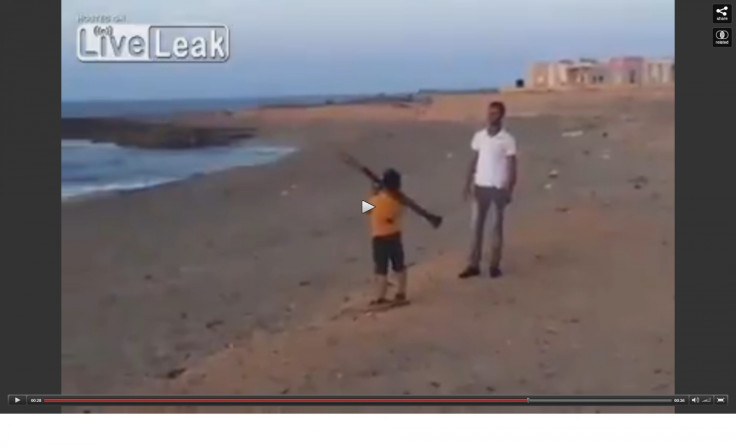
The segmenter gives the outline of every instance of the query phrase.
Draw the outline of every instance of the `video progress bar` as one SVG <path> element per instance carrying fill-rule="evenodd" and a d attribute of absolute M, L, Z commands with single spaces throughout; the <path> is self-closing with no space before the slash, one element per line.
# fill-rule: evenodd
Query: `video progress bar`
<path fill-rule="evenodd" d="M 332 406 L 347 405 L 488 405 L 565 405 L 588 406 L 625 405 L 658 405 L 667 406 L 688 404 L 688 396 L 441 396 L 341 396 L 337 397 L 321 396 L 187 396 L 74 396 L 52 395 L 27 395 L 25 401 L 30 405 L 67 405 L 86 406 L 93 405 L 110 406 L 125 405 L 129 406 L 148 405 L 179 406 L 192 406 L 213 405 L 217 406 L 238 405 L 262 406 L 267 405 L 328 405 Z"/>

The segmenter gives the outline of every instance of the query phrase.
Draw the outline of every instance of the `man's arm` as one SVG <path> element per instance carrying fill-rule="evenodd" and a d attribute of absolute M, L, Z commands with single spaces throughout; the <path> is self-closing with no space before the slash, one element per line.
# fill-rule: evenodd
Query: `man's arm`
<path fill-rule="evenodd" d="M 506 149 L 507 157 L 507 182 L 506 189 L 508 193 L 508 199 L 510 203 L 517 181 L 518 166 L 516 142 L 513 136 L 510 140 Z"/>
<path fill-rule="evenodd" d="M 509 200 L 513 194 L 516 185 L 517 179 L 517 164 L 518 164 L 516 155 L 508 156 L 508 180 L 507 189 L 509 196 Z"/>
<path fill-rule="evenodd" d="M 467 169 L 465 181 L 463 189 L 463 197 L 466 201 L 469 198 L 472 192 L 473 181 L 479 155 L 478 152 L 473 152 L 473 155 Z"/>
<path fill-rule="evenodd" d="M 473 154 L 467 169 L 466 174 L 465 180 L 463 188 L 463 199 L 466 200 L 471 196 L 475 171 L 476 171 L 480 148 L 478 142 L 478 134 L 474 135 L 470 145 L 473 152 Z"/>

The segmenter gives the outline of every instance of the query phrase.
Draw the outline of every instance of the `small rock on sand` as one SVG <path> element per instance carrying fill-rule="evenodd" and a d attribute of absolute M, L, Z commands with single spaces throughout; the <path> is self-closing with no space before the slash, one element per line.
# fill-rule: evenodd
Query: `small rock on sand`
<path fill-rule="evenodd" d="M 550 183 L 549 183 L 544 186 L 545 191 L 546 190 L 551 190 L 553 185 Z"/>
<path fill-rule="evenodd" d="M 545 328 L 545 331 L 550 334 L 555 335 L 559 333 L 559 332 L 555 327 L 549 326 Z"/>
<path fill-rule="evenodd" d="M 166 378 L 169 379 L 174 379 L 180 376 L 186 371 L 186 368 L 175 368 L 166 373 Z"/>
<path fill-rule="evenodd" d="M 430 384 L 432 387 L 436 388 L 440 388 L 441 384 L 440 383 L 435 381 L 431 381 Z"/>
<path fill-rule="evenodd" d="M 559 175 L 559 171 L 555 169 L 548 171 L 548 177 L 551 178 L 557 178 Z"/>
<path fill-rule="evenodd" d="M 574 138 L 582 136 L 584 132 L 581 130 L 573 130 L 571 131 L 567 131 L 562 133 L 562 136 L 566 138 Z"/>
<path fill-rule="evenodd" d="M 219 319 L 217 319 L 206 323 L 205 327 L 208 329 L 212 329 L 220 325 L 224 324 L 224 321 Z"/>

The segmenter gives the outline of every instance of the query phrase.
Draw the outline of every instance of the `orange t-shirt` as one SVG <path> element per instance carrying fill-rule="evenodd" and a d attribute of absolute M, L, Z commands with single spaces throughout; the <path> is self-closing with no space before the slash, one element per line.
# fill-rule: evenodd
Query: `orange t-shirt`
<path fill-rule="evenodd" d="M 373 237 L 382 236 L 388 236 L 401 232 L 401 216 L 403 207 L 401 203 L 386 191 L 380 191 L 366 201 L 375 206 L 369 213 L 370 214 L 371 232 Z"/>

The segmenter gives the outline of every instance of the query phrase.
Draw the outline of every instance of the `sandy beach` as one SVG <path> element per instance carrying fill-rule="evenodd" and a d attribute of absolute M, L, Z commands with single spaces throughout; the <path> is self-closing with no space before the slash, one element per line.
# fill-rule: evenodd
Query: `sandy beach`
<path fill-rule="evenodd" d="M 441 95 L 428 104 L 374 104 L 253 110 L 195 118 L 202 124 L 255 126 L 261 139 L 299 148 L 298 152 L 275 164 L 232 170 L 137 193 L 65 204 L 62 211 L 62 392 L 68 394 L 531 394 L 674 394 L 674 90 L 666 88 L 559 92 L 509 92 L 492 95 Z M 485 105 L 496 98 L 508 103 L 508 128 L 517 138 L 520 156 L 520 182 L 507 216 L 503 279 L 458 280 L 470 243 L 470 205 L 460 200 L 472 133 L 483 125 Z M 376 170 L 394 166 L 404 173 L 404 190 L 428 209 L 444 216 L 445 224 L 436 231 L 415 215 L 406 219 L 405 234 L 411 306 L 376 315 L 357 311 L 371 299 L 371 262 L 367 220 L 358 207 L 370 190 L 366 180 L 337 161 L 337 150 L 348 150 Z M 667 411 L 671 408 L 472 408 L 441 411 Z M 116 408 L 108 411 L 286 411 L 274 408 Z M 379 411 L 341 407 L 315 411 Z M 385 411 L 438 411 L 394 408 Z"/>

